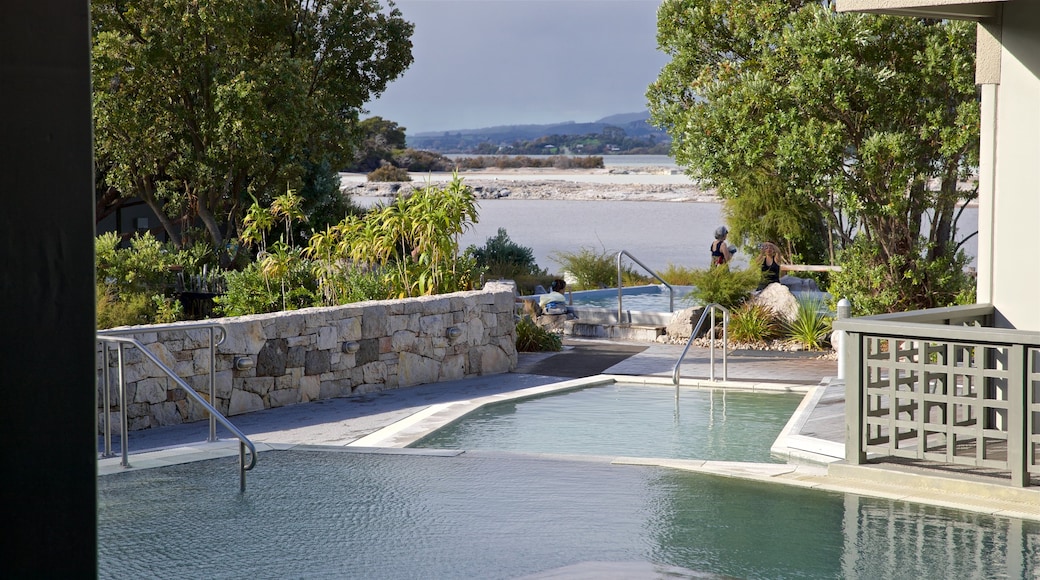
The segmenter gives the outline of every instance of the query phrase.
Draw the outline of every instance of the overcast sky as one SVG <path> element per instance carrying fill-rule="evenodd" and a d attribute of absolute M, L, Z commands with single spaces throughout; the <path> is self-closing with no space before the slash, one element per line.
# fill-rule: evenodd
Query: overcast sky
<path fill-rule="evenodd" d="M 639 112 L 647 109 L 645 91 L 668 59 L 656 49 L 656 13 L 661 0 L 396 0 L 405 19 L 415 24 L 412 65 L 379 99 L 368 104 L 369 116 L 377 115 L 406 127 L 408 134 L 515 124 L 540 124 L 567 121 L 590 122 L 611 114 Z"/>

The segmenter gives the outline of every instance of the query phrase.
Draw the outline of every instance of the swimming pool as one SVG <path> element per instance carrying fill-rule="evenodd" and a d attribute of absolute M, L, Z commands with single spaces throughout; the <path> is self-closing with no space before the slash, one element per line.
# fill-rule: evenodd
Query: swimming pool
<path fill-rule="evenodd" d="M 672 386 L 614 383 L 519 400 L 487 405 L 414 443 L 411 447 L 450 449 L 478 449 L 543 453 L 600 455 L 783 463 L 784 459 L 772 457 L 770 447 L 802 400 L 803 394 L 777 393 L 758 393 L 709 389 L 683 388 L 677 406 Z"/>
<path fill-rule="evenodd" d="M 399 450 L 394 454 L 301 448 L 263 453 L 245 495 L 227 482 L 227 472 L 237 459 L 212 460 L 105 476 L 98 479 L 98 557 L 100 578 L 482 578 L 547 578 L 564 568 L 575 575 L 592 570 L 636 570 L 625 578 L 660 578 L 651 568 L 668 567 L 670 577 L 811 578 L 853 578 L 1032 577 L 1040 567 L 1040 524 L 906 503 L 714 477 L 658 467 L 612 466 L 604 460 L 551 458 L 500 452 L 435 453 L 428 450 Z"/>

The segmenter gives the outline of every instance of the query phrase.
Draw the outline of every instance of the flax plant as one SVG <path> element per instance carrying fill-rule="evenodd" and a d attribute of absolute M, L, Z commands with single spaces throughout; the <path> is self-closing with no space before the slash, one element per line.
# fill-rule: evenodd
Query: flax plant
<path fill-rule="evenodd" d="M 790 340 L 800 343 L 805 348 L 811 350 L 821 350 L 824 346 L 826 339 L 831 331 L 832 318 L 824 313 L 825 302 L 818 298 L 798 299 L 798 310 L 796 316 L 792 321 L 785 323 L 784 328 L 785 333 Z"/>

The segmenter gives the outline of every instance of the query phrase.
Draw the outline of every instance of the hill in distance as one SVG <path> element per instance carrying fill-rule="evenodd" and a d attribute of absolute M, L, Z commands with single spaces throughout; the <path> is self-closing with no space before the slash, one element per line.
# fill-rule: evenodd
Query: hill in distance
<path fill-rule="evenodd" d="M 626 137 L 639 138 L 647 138 L 652 136 L 657 142 L 666 142 L 670 140 L 667 133 L 649 124 L 649 111 L 616 114 L 605 117 L 593 122 L 580 123 L 572 121 L 550 124 L 506 125 L 474 129 L 463 129 L 444 131 L 416 133 L 407 137 L 409 147 L 427 150 L 453 150 L 472 146 L 481 142 L 497 144 L 512 144 L 518 141 L 532 141 L 553 135 L 566 136 L 599 134 L 609 127 L 622 129 Z"/>

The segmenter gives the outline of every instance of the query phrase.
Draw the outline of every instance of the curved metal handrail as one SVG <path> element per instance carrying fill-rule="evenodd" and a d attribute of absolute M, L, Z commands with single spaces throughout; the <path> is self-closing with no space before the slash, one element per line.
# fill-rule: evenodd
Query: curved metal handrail
<path fill-rule="evenodd" d="M 620 325 L 623 321 L 622 315 L 623 311 L 622 304 L 623 299 L 622 284 L 622 256 L 626 256 L 645 270 L 662 284 L 668 288 L 669 294 L 669 312 L 674 312 L 674 289 L 651 269 L 625 250 L 620 250 L 616 256 L 617 274 L 618 302 L 618 322 Z"/>
<path fill-rule="evenodd" d="M 210 358 L 209 365 L 210 387 L 209 394 L 212 401 L 216 401 L 215 380 L 215 359 L 216 347 L 222 344 L 228 336 L 226 330 L 221 324 L 207 321 L 154 325 L 147 325 L 147 332 L 178 332 L 192 330 L 208 330 L 210 342 Z M 98 337 L 107 336 L 131 336 L 143 331 L 139 328 L 128 328 L 123 330 L 115 329 L 102 330 L 97 332 Z M 209 422 L 209 430 L 208 441 L 213 442 L 217 441 L 216 432 L 216 421 L 215 416 L 211 414 Z M 110 452 L 110 441 L 106 430 L 106 453 Z"/>
<path fill-rule="evenodd" d="M 673 368 L 672 375 L 673 384 L 676 385 L 676 398 L 678 398 L 679 375 L 681 364 L 689 349 L 698 334 L 706 319 L 710 313 L 711 328 L 715 328 L 715 309 L 721 310 L 723 314 L 723 381 L 728 380 L 728 365 L 727 361 L 728 341 L 728 323 L 730 312 L 727 308 L 717 303 L 711 303 L 706 306 L 698 322 L 692 330 L 691 335 Z M 710 339 L 710 355 L 709 380 L 715 381 L 714 368 L 715 361 L 714 354 L 714 335 Z"/>
<path fill-rule="evenodd" d="M 142 343 L 135 338 L 126 336 L 120 336 L 113 332 L 103 334 L 99 332 L 96 338 L 101 342 L 117 344 L 119 360 L 120 403 L 122 418 L 121 432 L 122 462 L 123 467 L 129 466 L 128 457 L 128 432 L 125 393 L 125 386 L 122 375 L 122 344 L 130 344 L 137 347 L 142 353 L 180 386 L 192 400 L 206 409 L 210 414 L 211 420 L 217 420 L 239 440 L 240 490 L 245 491 L 245 472 L 254 468 L 257 461 L 257 452 L 255 446 L 248 437 L 191 387 Z M 107 347 L 105 357 L 106 363 L 103 373 L 107 379 Z M 246 464 L 245 451 L 247 447 L 249 451 L 249 462 Z M 106 432 L 110 431 L 106 422 Z M 106 396 L 108 391 L 106 383 Z"/>

